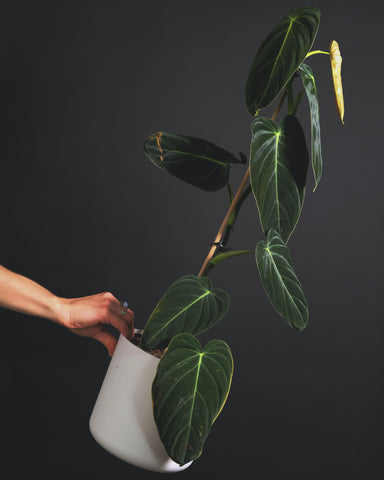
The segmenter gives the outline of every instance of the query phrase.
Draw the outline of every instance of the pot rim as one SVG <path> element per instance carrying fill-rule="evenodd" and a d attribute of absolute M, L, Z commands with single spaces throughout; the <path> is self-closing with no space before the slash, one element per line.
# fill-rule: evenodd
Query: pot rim
<path fill-rule="evenodd" d="M 134 336 L 130 339 L 126 338 L 121 332 L 118 341 L 118 343 L 126 345 L 126 348 L 133 348 L 132 352 L 135 351 L 139 358 L 150 358 L 156 362 L 157 364 L 160 360 L 160 358 L 153 354 L 149 351 L 144 350 L 141 346 L 135 343 L 135 339 L 136 335 L 140 336 L 144 330 L 140 329 L 134 329 Z M 117 355 L 118 348 L 118 344 L 115 351 L 112 356 L 111 361 L 116 357 L 115 352 Z"/>

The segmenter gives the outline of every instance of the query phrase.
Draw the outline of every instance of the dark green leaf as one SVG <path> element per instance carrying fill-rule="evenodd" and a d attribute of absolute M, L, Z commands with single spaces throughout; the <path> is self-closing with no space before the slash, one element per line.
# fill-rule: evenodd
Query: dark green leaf
<path fill-rule="evenodd" d="M 191 275 L 186 275 L 174 282 L 161 299 L 155 308 L 144 329 L 141 346 L 145 351 L 165 346 L 176 335 L 180 333 L 190 333 L 196 335 L 208 329 L 221 320 L 228 310 L 230 302 L 230 297 L 224 290 L 213 288 L 211 282 L 208 278 Z"/>
<path fill-rule="evenodd" d="M 227 151 L 205 140 L 188 136 L 175 135 L 160 131 L 153 134 L 146 139 L 144 145 L 144 150 L 149 159 L 156 165 L 174 176 L 190 184 L 207 191 L 214 191 L 218 190 L 226 185 L 228 181 L 230 168 L 230 163 L 243 163 L 243 161 L 235 157 Z"/>
<path fill-rule="evenodd" d="M 308 7 L 300 7 L 290 11 L 266 38 L 261 45 L 251 66 L 245 90 L 246 105 L 250 114 L 255 115 L 261 109 L 269 105 L 281 91 L 304 60 L 314 41 L 319 27 L 320 13 L 319 9 Z"/>
<path fill-rule="evenodd" d="M 307 324 L 308 320 L 308 306 L 300 283 L 293 269 L 291 258 L 288 248 L 280 237 L 277 232 L 271 229 L 268 233 L 267 237 L 267 241 L 261 241 L 257 244 L 256 251 L 256 260 L 263 286 L 272 304 L 276 310 L 286 321 L 291 326 L 303 330 Z"/>
<path fill-rule="evenodd" d="M 260 117 L 255 119 L 252 123 L 252 135 L 250 161 L 250 173 L 252 189 L 258 206 L 262 228 L 265 234 L 270 228 L 275 228 L 286 242 L 294 229 L 300 215 L 304 199 L 306 177 L 309 159 L 303 131 L 297 119 L 292 116 L 286 116 L 281 121 L 279 127 L 274 121 Z"/>
<path fill-rule="evenodd" d="M 219 414 L 229 393 L 233 371 L 233 361 L 230 349 L 225 342 L 218 340 L 211 340 L 203 350 L 197 339 L 189 334 L 180 334 L 172 340 L 167 351 L 160 361 L 152 388 L 152 393 L 154 408 L 154 416 L 160 436 L 168 454 L 173 460 L 181 465 L 197 458 L 201 453 L 204 443 L 213 423 Z"/>
<path fill-rule="evenodd" d="M 311 125 L 311 151 L 312 165 L 315 181 L 315 190 L 321 178 L 322 170 L 322 163 L 321 142 L 320 129 L 319 106 L 317 91 L 315 81 L 312 70 L 308 65 L 304 64 L 300 65 L 301 76 L 310 107 Z"/>

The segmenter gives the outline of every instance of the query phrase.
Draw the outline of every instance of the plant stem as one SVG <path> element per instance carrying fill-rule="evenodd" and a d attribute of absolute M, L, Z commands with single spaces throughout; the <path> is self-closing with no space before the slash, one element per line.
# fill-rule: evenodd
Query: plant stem
<path fill-rule="evenodd" d="M 324 54 L 329 55 L 330 53 L 330 52 L 318 50 L 314 51 L 312 51 L 307 54 L 305 58 L 309 58 L 308 57 L 313 55 L 316 54 Z"/>
<path fill-rule="evenodd" d="M 224 218 L 220 227 L 212 244 L 208 254 L 202 266 L 198 275 L 200 277 L 204 276 L 209 263 L 217 249 L 217 245 L 220 241 L 222 237 L 227 226 L 229 220 L 232 214 L 235 210 L 237 204 L 249 180 L 250 174 L 249 166 L 246 172 L 241 183 L 229 208 Z"/>
<path fill-rule="evenodd" d="M 215 254 L 217 249 L 226 230 L 228 223 L 240 200 L 249 180 L 250 176 L 250 168 L 248 167 L 246 172 L 239 187 L 227 212 L 225 216 L 213 242 L 206 258 L 204 261 L 202 266 L 198 275 L 199 277 L 206 276 L 207 271 L 211 260 Z M 276 108 L 271 117 L 271 120 L 275 121 L 280 111 L 287 94 L 287 90 L 285 89 L 282 95 Z"/>
<path fill-rule="evenodd" d="M 280 111 L 285 99 L 287 95 L 287 89 L 285 89 L 282 95 L 276 108 L 271 117 L 271 120 L 275 121 Z"/>
<path fill-rule="evenodd" d="M 229 240 L 231 234 L 234 228 L 235 223 L 237 220 L 238 213 L 243 203 L 248 196 L 252 192 L 252 188 L 251 188 L 250 184 L 243 192 L 238 202 L 237 203 L 236 208 L 231 215 L 224 232 L 219 245 L 216 245 L 216 250 L 211 258 L 205 272 L 206 277 L 210 271 L 217 264 L 212 260 L 221 255 L 225 255 L 226 250 L 225 247 Z M 233 194 L 232 196 L 232 202 L 233 200 Z"/>

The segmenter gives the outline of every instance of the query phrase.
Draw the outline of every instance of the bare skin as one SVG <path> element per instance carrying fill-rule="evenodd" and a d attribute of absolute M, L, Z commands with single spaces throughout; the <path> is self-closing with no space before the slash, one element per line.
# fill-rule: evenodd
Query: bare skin
<path fill-rule="evenodd" d="M 129 339 L 134 335 L 134 313 L 129 308 L 123 308 L 118 300 L 109 291 L 85 297 L 69 299 L 58 297 L 37 283 L 0 265 L 0 307 L 6 308 L 30 315 L 48 319 L 67 328 L 74 333 L 81 336 L 93 338 L 99 341 L 107 348 L 109 355 L 113 354 L 117 341 L 113 334 L 106 329 L 106 325 L 112 325 L 124 336 Z"/>

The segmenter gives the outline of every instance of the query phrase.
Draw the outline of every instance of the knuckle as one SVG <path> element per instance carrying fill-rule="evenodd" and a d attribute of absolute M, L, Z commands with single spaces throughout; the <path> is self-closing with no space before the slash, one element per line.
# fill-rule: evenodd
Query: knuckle
<path fill-rule="evenodd" d="M 110 292 L 105 292 L 102 294 L 105 299 L 109 300 L 113 300 L 115 299 L 114 295 Z"/>
<path fill-rule="evenodd" d="M 112 293 L 108 292 L 107 292 L 103 294 L 103 304 L 106 308 L 110 308 L 114 304 L 116 300 Z"/>

